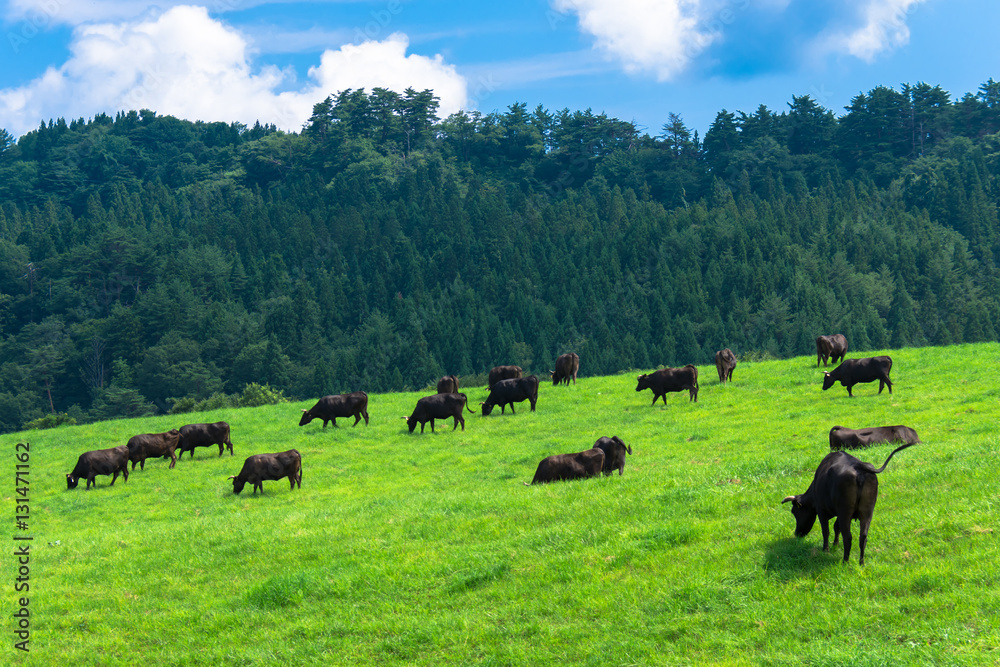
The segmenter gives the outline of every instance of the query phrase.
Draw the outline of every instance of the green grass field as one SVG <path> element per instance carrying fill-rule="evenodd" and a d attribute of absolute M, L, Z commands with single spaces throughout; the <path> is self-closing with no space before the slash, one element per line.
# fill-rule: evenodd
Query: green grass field
<path fill-rule="evenodd" d="M 714 367 L 699 367 L 700 401 L 689 404 L 686 391 L 650 408 L 651 392 L 635 393 L 637 371 L 609 377 L 581 377 L 573 387 L 542 384 L 536 414 L 523 402 L 513 416 L 467 414 L 465 432 L 438 421 L 436 433 L 408 434 L 401 418 L 425 392 L 369 396 L 370 426 L 297 426 L 304 403 L 96 424 L 3 436 L 7 481 L 0 490 L 13 536 L 15 442 L 30 442 L 31 653 L 16 652 L 11 614 L 17 609 L 17 562 L 9 554 L 0 565 L 4 627 L 0 664 L 55 665 L 1000 665 L 1000 548 L 996 526 L 1000 489 L 997 427 L 1000 344 L 887 351 L 893 358 L 894 394 L 877 395 L 877 383 L 823 391 L 814 356 L 738 365 L 732 386 L 719 385 Z M 782 497 L 805 491 L 828 448 L 828 431 L 835 423 L 853 428 L 906 423 L 925 441 L 896 455 L 883 474 L 864 567 L 858 565 L 857 522 L 850 564 L 843 565 L 841 545 L 824 554 L 819 524 L 804 540 L 793 537 L 794 520 Z M 148 460 L 149 468 L 109 487 L 110 477 L 99 477 L 96 490 L 67 490 L 64 477 L 82 452 L 124 444 L 131 435 L 219 419 L 231 423 L 235 457 L 205 447 L 168 470 L 169 460 Z M 544 456 L 586 450 L 601 435 L 619 435 L 634 449 L 621 476 L 525 487 Z M 231 481 L 247 455 L 292 449 L 303 454 L 302 488 L 290 492 L 287 480 L 264 482 L 265 495 L 233 495 Z M 855 454 L 879 467 L 894 446 L 882 445 Z M 486 388 L 463 388 L 476 409 Z"/>

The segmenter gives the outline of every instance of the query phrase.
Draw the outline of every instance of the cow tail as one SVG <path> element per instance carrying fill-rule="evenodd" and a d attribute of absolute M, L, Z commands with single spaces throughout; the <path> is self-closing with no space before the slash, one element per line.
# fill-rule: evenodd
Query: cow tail
<path fill-rule="evenodd" d="M 894 454 L 913 445 L 918 443 L 910 443 L 902 445 L 894 450 L 890 454 L 881 468 L 874 470 L 874 473 L 878 474 L 884 471 Z"/>

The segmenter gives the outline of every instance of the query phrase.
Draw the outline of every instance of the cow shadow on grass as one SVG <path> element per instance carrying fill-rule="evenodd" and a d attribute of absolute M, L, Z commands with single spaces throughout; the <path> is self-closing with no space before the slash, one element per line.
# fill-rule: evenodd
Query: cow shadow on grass
<path fill-rule="evenodd" d="M 790 536 L 777 539 L 768 544 L 765 550 L 764 566 L 767 571 L 785 580 L 803 577 L 808 577 L 824 571 L 841 561 L 840 557 L 835 558 L 829 553 L 823 553 L 821 544 L 808 538 L 799 538 Z M 837 552 L 841 554 L 839 542 Z"/>

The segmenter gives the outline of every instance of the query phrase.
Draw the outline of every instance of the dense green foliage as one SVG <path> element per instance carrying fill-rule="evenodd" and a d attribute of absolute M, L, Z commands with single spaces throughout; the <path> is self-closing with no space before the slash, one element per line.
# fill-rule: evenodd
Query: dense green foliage
<path fill-rule="evenodd" d="M 579 352 L 584 376 L 627 368 L 707 362 L 718 348 L 778 357 L 808 353 L 817 334 L 844 332 L 853 350 L 992 340 L 1000 329 L 1000 182 L 1000 84 L 992 80 L 958 100 L 925 83 L 859 94 L 839 118 L 808 96 L 793 98 L 786 111 L 720 112 L 702 140 L 672 113 L 659 136 L 590 110 L 553 112 L 516 103 L 503 113 L 458 113 L 440 121 L 432 92 L 344 91 L 318 104 L 301 133 L 284 133 L 267 126 L 183 121 L 147 110 L 48 123 L 14 141 L 4 132 L 0 158 L 0 431 L 11 431 L 46 413 L 64 413 L 78 422 L 168 410 L 174 400 L 238 394 L 255 381 L 298 399 L 351 390 L 381 391 L 423 387 L 445 373 L 467 375 L 509 362 L 543 373 L 567 349 Z"/>
<path fill-rule="evenodd" d="M 10 633 L 0 651 L 3 664 L 275 666 L 280 665 L 740 665 L 969 666 L 995 665 L 1000 636 L 1000 534 L 997 529 L 1000 453 L 996 424 L 998 343 L 892 350 L 894 391 L 877 394 L 877 384 L 858 385 L 853 400 L 840 385 L 824 393 L 813 356 L 737 365 L 731 385 L 719 385 L 713 366 L 701 366 L 699 402 L 680 392 L 651 408 L 651 392 L 635 393 L 636 373 L 582 378 L 572 386 L 541 385 L 536 413 L 519 404 L 516 415 L 467 416 L 464 432 L 439 421 L 435 433 L 409 434 L 403 422 L 420 393 L 371 394 L 369 426 L 296 426 L 306 402 L 69 426 L 2 437 L 9 454 L 17 441 L 30 443 L 32 654 L 15 654 Z M 896 454 L 883 473 L 863 567 L 858 565 L 858 523 L 850 563 L 843 565 L 841 545 L 824 554 L 820 526 L 800 540 L 785 495 L 804 493 L 828 447 L 828 430 L 836 424 L 857 428 L 900 423 L 914 427 L 924 442 Z M 96 488 L 67 490 L 64 475 L 83 451 L 124 444 L 131 435 L 222 418 L 231 424 L 235 456 L 202 447 L 170 469 L 168 460 L 150 460 L 126 482 L 99 476 Z M 601 435 L 620 435 L 632 448 L 622 476 L 525 487 L 543 456 L 585 450 Z M 264 482 L 264 495 L 234 494 L 227 477 L 238 472 L 246 455 L 294 448 L 302 454 L 302 486 L 290 491 L 288 481 Z M 853 453 L 881 467 L 893 445 Z M 11 556 L 0 560 L 0 580 L 12 584 L 18 564 Z M 0 612 L 9 619 L 17 604 L 11 590 L 0 598 Z M 486 395 L 482 386 L 466 389 L 473 405 Z M 13 483 L 0 493 L 13 512 Z"/>

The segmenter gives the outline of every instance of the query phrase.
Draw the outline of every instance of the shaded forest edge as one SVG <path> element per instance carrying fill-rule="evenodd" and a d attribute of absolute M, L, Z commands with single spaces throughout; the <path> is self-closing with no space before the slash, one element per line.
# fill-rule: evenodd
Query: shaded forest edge
<path fill-rule="evenodd" d="M 513 105 L 501 113 L 461 112 L 440 120 L 433 91 L 346 90 L 322 101 L 299 134 L 267 126 L 185 121 L 146 110 L 47 123 L 17 139 L 0 129 L 0 432 L 57 414 L 84 421 L 286 397 L 302 399 L 360 389 L 377 392 L 426 387 L 443 374 L 473 375 L 507 362 L 544 375 L 562 351 L 579 352 L 582 375 L 610 374 L 623 369 L 710 363 L 716 350 L 729 346 L 741 357 L 809 355 L 819 334 L 843 332 L 852 350 L 992 341 L 1000 328 L 998 177 L 1000 173 L 1000 83 L 991 80 L 959 99 L 926 83 L 859 93 L 839 117 L 808 96 L 793 97 L 786 111 L 720 112 L 702 139 L 671 112 L 657 136 L 604 114 Z"/>

